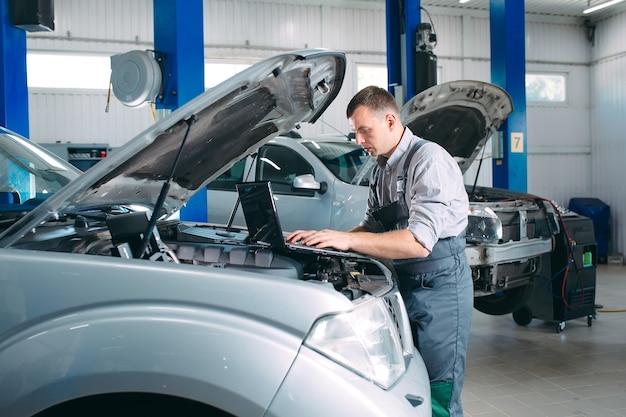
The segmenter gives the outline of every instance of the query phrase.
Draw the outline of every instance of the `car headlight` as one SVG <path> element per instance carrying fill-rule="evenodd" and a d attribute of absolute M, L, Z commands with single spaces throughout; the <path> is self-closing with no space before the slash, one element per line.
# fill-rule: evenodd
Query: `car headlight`
<path fill-rule="evenodd" d="M 471 204 L 468 213 L 468 225 L 466 229 L 466 241 L 474 243 L 497 243 L 502 237 L 502 222 L 497 215 L 491 208 L 473 204 Z"/>
<path fill-rule="evenodd" d="M 384 301 L 381 299 L 376 302 L 368 302 L 349 312 L 326 316 L 319 319 L 313 326 L 305 341 L 306 345 L 385 389 L 394 384 L 406 370 L 400 337 L 396 326 Z"/>

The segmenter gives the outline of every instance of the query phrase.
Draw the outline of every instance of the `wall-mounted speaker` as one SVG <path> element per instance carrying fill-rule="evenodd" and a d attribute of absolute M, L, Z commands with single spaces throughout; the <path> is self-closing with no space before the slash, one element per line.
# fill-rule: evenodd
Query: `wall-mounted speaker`
<path fill-rule="evenodd" d="M 15 26 L 23 29 L 29 32 L 46 31 L 54 31 L 54 0 L 10 0 L 11 10 L 11 24 Z"/>

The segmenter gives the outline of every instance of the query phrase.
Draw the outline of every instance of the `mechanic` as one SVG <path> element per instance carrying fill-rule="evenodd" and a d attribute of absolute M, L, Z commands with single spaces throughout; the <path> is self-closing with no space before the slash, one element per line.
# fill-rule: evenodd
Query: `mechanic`
<path fill-rule="evenodd" d="M 423 358 L 430 377 L 433 416 L 463 416 L 461 390 L 465 372 L 466 353 L 473 307 L 473 287 L 470 270 L 464 250 L 469 203 L 460 168 L 446 150 L 437 144 L 418 137 L 401 123 L 399 109 L 394 97 L 384 89 L 371 85 L 358 92 L 348 104 L 347 115 L 351 128 L 356 134 L 356 141 L 371 155 L 377 157 L 378 164 L 372 175 L 367 209 L 363 222 L 347 232 L 328 230 L 298 230 L 291 233 L 286 240 L 321 248 L 330 247 L 342 250 L 353 251 L 393 261 L 412 326 L 415 345 Z"/>

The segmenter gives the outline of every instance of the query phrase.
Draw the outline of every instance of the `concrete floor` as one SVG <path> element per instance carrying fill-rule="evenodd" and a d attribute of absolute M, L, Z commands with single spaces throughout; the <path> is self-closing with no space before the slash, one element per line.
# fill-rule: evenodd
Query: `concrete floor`
<path fill-rule="evenodd" d="M 626 311 L 626 266 L 598 265 L 596 272 L 596 295 L 597 315 L 589 328 L 586 317 L 567 320 L 564 332 L 557 332 L 557 323 L 534 319 L 527 327 L 516 324 L 511 315 L 499 316 L 486 315 L 475 310 L 470 337 L 466 377 L 463 392 L 465 417 L 532 417 L 539 416 L 558 417 L 581 416 L 605 417 L 626 416 Z"/>

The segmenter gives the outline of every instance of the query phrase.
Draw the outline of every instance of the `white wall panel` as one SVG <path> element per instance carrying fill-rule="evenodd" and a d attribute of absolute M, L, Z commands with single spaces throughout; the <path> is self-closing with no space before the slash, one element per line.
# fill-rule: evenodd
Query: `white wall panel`
<path fill-rule="evenodd" d="M 490 81 L 490 66 L 489 62 L 490 50 L 489 38 L 490 34 L 488 17 L 466 16 L 455 16 L 431 14 L 438 41 L 433 53 L 437 55 L 440 77 L 439 82 L 444 82 L 461 79 L 472 79 L 484 81 Z M 429 22 L 426 16 L 422 12 L 422 22 Z"/>
<path fill-rule="evenodd" d="M 588 64 L 590 55 L 589 44 L 586 38 L 586 32 L 583 25 L 531 22 L 527 22 L 526 29 L 526 58 L 528 62 L 561 63 Z"/>
<path fill-rule="evenodd" d="M 36 90 L 29 93 L 29 111 L 31 115 L 37 115 L 37 122 L 34 124 L 31 116 L 30 130 L 31 138 L 38 143 L 47 142 L 97 143 L 107 143 L 114 148 L 120 146 L 153 123 L 152 115 L 149 106 L 130 109 L 117 101 L 111 100 L 109 111 L 105 112 L 107 101 L 107 93 L 102 91 L 51 92 L 46 90 Z"/>
<path fill-rule="evenodd" d="M 463 47 L 462 52 L 462 56 L 473 59 L 490 59 L 490 20 L 486 17 L 463 16 L 462 21 L 462 32 L 460 41 L 462 42 Z"/>
<path fill-rule="evenodd" d="M 592 93 L 592 171 L 591 175 L 593 196 L 600 199 L 611 207 L 611 226 L 612 232 L 610 250 L 624 254 L 626 250 L 626 196 L 624 190 L 624 161 L 626 161 L 626 142 L 625 138 L 626 126 L 626 83 L 623 78 L 626 73 L 626 44 L 624 33 L 626 25 L 626 13 L 622 13 L 614 17 L 597 23 L 596 38 L 596 45 L 593 49 L 594 64 L 591 77 Z"/>
<path fill-rule="evenodd" d="M 527 103 L 527 153 L 528 191 L 555 201 L 566 208 L 571 197 L 588 197 L 592 193 L 591 180 L 591 133 L 589 69 L 590 46 L 585 37 L 585 32 L 582 25 L 566 24 L 552 24 L 541 22 L 528 22 L 526 29 L 526 71 L 563 74 L 567 81 L 567 95 L 565 103 Z"/>
<path fill-rule="evenodd" d="M 490 23 L 487 14 L 483 17 L 470 15 L 461 16 L 449 15 L 440 15 L 432 14 L 432 18 L 438 41 L 435 51 L 437 55 L 453 58 L 478 59 L 489 59 L 490 53 Z M 429 20 L 422 13 L 422 22 L 429 22 Z"/>
<path fill-rule="evenodd" d="M 545 152 L 540 154 L 533 154 L 528 159 L 528 181 L 533 187 L 527 191 L 533 194 L 553 200 L 562 206 L 567 207 L 571 198 L 576 197 L 591 197 L 589 154 L 585 153 L 576 153 L 568 154 Z"/>
<path fill-rule="evenodd" d="M 213 0 L 204 2 L 204 26 L 205 42 L 208 46 L 217 45 L 234 48 L 283 49 L 300 49 L 306 46 L 311 47 L 321 46 L 320 28 L 321 6 L 293 5 L 239 1 Z"/>
<path fill-rule="evenodd" d="M 41 32 L 29 33 L 27 37 L 28 48 L 32 50 L 39 50 L 95 52 L 122 52 L 132 49 L 147 49 L 153 42 L 153 2 L 149 0 L 132 1 L 120 0 L 55 0 L 55 32 Z"/>
<path fill-rule="evenodd" d="M 437 44 L 433 52 L 437 55 L 460 58 L 463 56 L 463 43 L 460 42 L 463 38 L 464 33 L 466 29 L 462 24 L 463 20 L 461 16 L 437 15 L 431 14 L 434 30 L 437 35 Z M 423 12 L 422 15 L 422 22 L 427 23 L 431 23 Z"/>
<path fill-rule="evenodd" d="M 325 13 L 324 19 L 330 19 L 330 24 L 324 26 L 333 32 L 324 34 L 325 46 L 356 53 L 370 52 L 378 52 L 382 54 L 386 49 L 386 26 L 384 10 L 358 9 L 351 8 L 351 9 L 331 7 L 328 13 Z"/>
<path fill-rule="evenodd" d="M 527 71 L 563 74 L 566 78 L 568 95 L 564 104 L 538 103 L 531 102 L 527 104 L 528 130 L 528 145 L 530 154 L 548 151 L 565 154 L 571 153 L 573 149 L 577 152 L 583 151 L 588 153 L 591 145 L 591 134 L 590 113 L 591 107 L 589 82 L 590 72 L 588 65 L 547 65 L 527 64 Z"/>
<path fill-rule="evenodd" d="M 592 49 L 592 56 L 594 60 L 604 60 L 623 55 L 626 50 L 626 40 L 624 34 L 624 28 L 626 24 L 626 13 L 623 12 L 613 17 L 595 22 L 596 29 L 594 46 Z"/>

